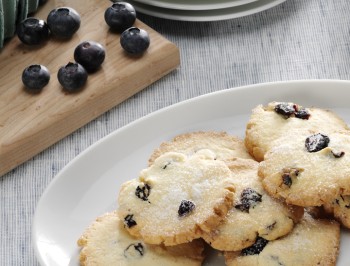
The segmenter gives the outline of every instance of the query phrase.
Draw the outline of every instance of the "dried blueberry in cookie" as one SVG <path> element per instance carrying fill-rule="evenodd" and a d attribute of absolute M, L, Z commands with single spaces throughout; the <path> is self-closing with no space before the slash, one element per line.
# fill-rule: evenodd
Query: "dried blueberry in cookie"
<path fill-rule="evenodd" d="M 294 114 L 296 118 L 305 119 L 305 120 L 309 119 L 310 115 L 309 111 L 306 109 L 304 108 L 300 108 L 302 109 L 297 110 Z"/>
<path fill-rule="evenodd" d="M 337 152 L 332 150 L 333 151 L 331 151 L 334 157 L 336 158 L 340 158 L 344 156 L 346 154 L 344 153 L 346 152 L 342 151 Z"/>
<path fill-rule="evenodd" d="M 172 162 L 168 162 L 162 166 L 162 169 L 165 170 L 171 163 Z"/>
<path fill-rule="evenodd" d="M 124 224 L 129 228 L 133 227 L 133 226 L 137 225 L 136 221 L 133 219 L 133 215 L 131 214 L 127 214 L 129 215 L 125 216 L 124 220 Z"/>
<path fill-rule="evenodd" d="M 254 255 L 258 254 L 262 251 L 269 241 L 261 237 L 257 237 L 256 241 L 253 245 L 242 250 L 241 253 L 243 256 Z"/>
<path fill-rule="evenodd" d="M 262 201 L 262 195 L 257 192 L 253 189 L 249 188 L 247 188 L 243 190 L 241 194 L 241 203 L 235 206 L 235 208 L 248 213 L 250 208 L 254 208 L 258 203 Z"/>
<path fill-rule="evenodd" d="M 181 217 L 189 215 L 195 209 L 195 205 L 192 201 L 186 200 L 182 200 L 179 207 L 178 214 Z"/>
<path fill-rule="evenodd" d="M 294 114 L 295 110 L 293 106 L 287 103 L 279 103 L 281 104 L 277 104 L 274 109 L 276 113 L 281 114 L 286 117 L 288 118 Z"/>
<path fill-rule="evenodd" d="M 294 117 L 301 119 L 309 119 L 310 115 L 309 111 L 307 109 L 303 108 L 299 108 L 299 106 L 295 104 L 284 103 L 280 103 L 276 105 L 275 105 L 274 109 L 276 113 L 283 115 L 285 118 Z"/>
<path fill-rule="evenodd" d="M 282 171 L 282 180 L 283 184 L 287 186 L 287 187 L 291 187 L 292 184 L 294 179 L 298 177 L 299 173 L 303 170 L 302 169 L 294 168 L 284 168 Z"/>
<path fill-rule="evenodd" d="M 291 187 L 292 183 L 292 179 L 289 173 L 283 173 L 282 176 L 283 184 L 289 187 Z"/>
<path fill-rule="evenodd" d="M 344 207 L 348 209 L 350 209 L 350 196 L 346 196 L 340 195 L 340 199 L 342 200 L 343 204 Z M 338 199 L 336 199 L 336 202 L 339 206 L 340 204 L 340 200 Z"/>
<path fill-rule="evenodd" d="M 275 220 L 274 222 L 266 227 L 266 228 L 268 231 L 272 231 L 276 226 L 277 222 Z"/>
<path fill-rule="evenodd" d="M 148 201 L 148 198 L 151 192 L 151 188 L 148 184 L 144 184 L 143 186 L 141 185 L 137 186 L 135 193 L 136 196 L 144 201 Z"/>
<path fill-rule="evenodd" d="M 306 138 L 305 142 L 305 146 L 309 153 L 310 152 L 316 152 L 321 150 L 327 147 L 330 141 L 329 137 L 326 135 L 319 133 L 317 133 Z"/>
<path fill-rule="evenodd" d="M 143 243 L 132 243 L 134 244 L 130 244 L 124 251 L 124 256 L 127 258 L 132 258 L 139 257 L 144 255 L 144 248 L 142 244 Z"/>

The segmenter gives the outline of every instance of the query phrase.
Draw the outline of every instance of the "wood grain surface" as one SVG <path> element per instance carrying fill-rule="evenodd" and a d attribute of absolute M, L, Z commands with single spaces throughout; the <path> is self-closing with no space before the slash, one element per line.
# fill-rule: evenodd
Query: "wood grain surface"
<path fill-rule="evenodd" d="M 21 43 L 17 37 L 12 38 L 5 46 L 0 53 L 0 176 L 27 160 L 121 102 L 133 95 L 176 68 L 180 63 L 178 48 L 172 43 L 146 25 L 137 20 L 135 26 L 145 29 L 150 35 L 151 43 L 149 48 L 142 57 L 135 57 L 127 55 L 120 46 L 119 39 L 120 35 L 109 31 L 108 27 L 104 20 L 104 11 L 112 2 L 105 0 L 88 0 L 54 1 L 50 0 L 33 16 L 46 20 L 48 12 L 57 6 L 69 6 L 77 10 L 81 16 L 81 26 L 77 33 L 69 40 L 65 41 L 52 38 L 46 43 L 39 47 L 30 47 Z M 106 58 L 100 70 L 93 74 L 89 75 L 87 84 L 81 92 L 69 94 L 63 91 L 57 79 L 58 68 L 74 60 L 73 53 L 76 46 L 83 40 L 93 40 L 101 43 L 106 49 Z M 22 70 L 32 64 L 43 64 L 51 71 L 51 78 L 49 84 L 39 94 L 31 94 L 26 92 L 21 81 Z"/>

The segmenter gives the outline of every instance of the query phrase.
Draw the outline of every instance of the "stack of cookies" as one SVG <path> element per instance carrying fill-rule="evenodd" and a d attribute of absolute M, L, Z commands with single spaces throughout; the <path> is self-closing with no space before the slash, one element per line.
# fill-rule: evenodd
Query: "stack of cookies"
<path fill-rule="evenodd" d="M 203 265 L 208 247 L 224 254 L 226 265 L 335 265 L 339 251 L 340 227 L 339 222 L 346 227 L 350 227 L 350 132 L 345 122 L 332 112 L 315 108 L 303 108 L 293 103 L 280 103 L 274 102 L 264 106 L 256 106 L 247 125 L 244 141 L 224 132 L 193 132 L 180 135 L 168 142 L 162 143 L 150 156 L 147 169 L 142 169 L 138 177 L 123 184 L 119 192 L 118 209 L 102 216 L 89 226 L 77 242 L 81 246 L 80 259 L 82 265 Z"/>

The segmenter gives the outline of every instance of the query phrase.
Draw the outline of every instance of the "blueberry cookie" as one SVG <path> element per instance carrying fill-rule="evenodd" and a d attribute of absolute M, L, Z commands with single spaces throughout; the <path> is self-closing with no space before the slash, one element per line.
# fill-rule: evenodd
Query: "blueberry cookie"
<path fill-rule="evenodd" d="M 209 233 L 206 233 L 202 238 L 207 242 L 215 249 L 225 251 L 237 251 L 252 245 L 260 236 L 267 240 L 274 240 L 289 233 L 293 228 L 295 223 L 299 221 L 303 215 L 303 208 L 288 206 L 278 200 L 272 198 L 265 192 L 257 175 L 258 164 L 256 161 L 247 159 L 238 159 L 229 165 L 233 175 L 233 179 L 236 189 L 234 202 L 234 206 L 228 213 L 224 221 L 219 226 Z"/>
<path fill-rule="evenodd" d="M 90 265 L 133 265 L 137 266 L 142 265 L 200 265 L 204 259 L 204 246 L 202 241 L 196 240 L 190 243 L 169 247 L 145 244 L 142 240 L 130 236 L 124 227 L 124 223 L 120 220 L 115 212 L 111 212 L 103 215 L 96 219 L 85 231 L 78 241 L 78 245 L 81 247 L 80 258 L 81 265 L 89 266 Z"/>
<path fill-rule="evenodd" d="M 340 234 L 340 228 L 338 223 L 334 221 L 313 219 L 310 215 L 305 215 L 301 222 L 297 224 L 291 233 L 284 237 L 273 241 L 269 241 L 263 238 L 258 238 L 253 245 L 238 252 L 225 252 L 225 257 L 226 265 L 231 266 L 264 266 L 277 265 L 284 266 L 307 265 L 320 265 L 327 266 L 336 265 L 336 262 L 339 250 Z"/>
<path fill-rule="evenodd" d="M 273 147 L 274 147 L 281 137 L 291 140 L 297 135 L 303 134 L 310 135 L 320 132 L 327 134 L 341 130 L 348 130 L 349 128 L 343 120 L 331 111 L 317 108 L 305 108 L 294 103 L 272 102 L 265 106 L 260 105 L 253 109 L 250 119 L 247 124 L 246 129 L 245 144 L 250 154 L 258 161 L 262 161 L 266 152 Z"/>
<path fill-rule="evenodd" d="M 203 232 L 207 232 L 215 228 L 226 215 L 227 211 L 233 206 L 234 187 L 231 178 L 231 171 L 223 161 L 215 160 L 215 154 L 209 150 L 202 150 L 194 155 L 189 157 L 183 154 L 175 152 L 166 153 L 157 158 L 152 166 L 140 172 L 139 177 L 123 184 L 119 196 L 119 217 L 124 220 L 125 227 L 131 235 L 141 238 L 148 244 L 157 244 L 174 245 L 189 242 L 202 236 Z"/>
<path fill-rule="evenodd" d="M 334 219 L 341 223 L 344 227 L 349 228 L 350 228 L 350 196 L 340 195 L 340 196 L 336 198 L 333 202 L 317 207 L 310 207 L 305 209 L 306 211 L 307 212 L 315 218 L 324 219 Z"/>
<path fill-rule="evenodd" d="M 304 207 L 319 206 L 333 202 L 342 195 L 350 195 L 350 136 L 349 132 L 341 132 L 326 134 L 319 132 L 311 135 L 305 134 L 300 134 L 294 137 L 293 141 L 282 140 L 282 144 L 269 150 L 265 155 L 264 161 L 260 163 L 258 173 L 262 180 L 263 186 L 267 192 L 275 197 L 285 199 L 287 203 Z"/>
<path fill-rule="evenodd" d="M 151 165 L 157 157 L 166 152 L 173 151 L 183 153 L 187 155 L 191 155 L 202 149 L 208 149 L 212 151 L 216 154 L 216 158 L 224 161 L 228 160 L 232 160 L 234 158 L 241 158 L 252 159 L 245 147 L 243 140 L 233 136 L 231 136 L 225 132 L 219 132 L 209 131 L 207 132 L 201 131 L 197 132 L 194 132 L 182 134 L 177 136 L 170 141 L 162 143 L 159 148 L 154 151 L 149 160 L 149 164 Z"/>
<path fill-rule="evenodd" d="M 350 228 L 350 195 L 341 195 L 335 199 L 332 203 L 326 204 L 323 207 L 327 214 L 332 214 L 336 220 L 337 220 L 344 226 L 348 228 Z"/>

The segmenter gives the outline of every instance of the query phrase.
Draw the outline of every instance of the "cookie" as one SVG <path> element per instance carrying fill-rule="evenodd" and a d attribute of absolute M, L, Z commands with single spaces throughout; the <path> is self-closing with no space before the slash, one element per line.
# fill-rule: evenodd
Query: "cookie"
<path fill-rule="evenodd" d="M 276 141 L 278 142 L 281 137 L 291 140 L 296 136 L 302 134 L 310 135 L 320 132 L 327 134 L 341 130 L 347 130 L 349 129 L 345 122 L 341 118 L 331 111 L 318 108 L 305 108 L 294 103 L 271 102 L 266 106 L 260 105 L 253 109 L 251 116 L 246 127 L 245 144 L 248 151 L 257 161 L 262 161 L 266 152 L 273 147 L 277 145 Z"/>
<path fill-rule="evenodd" d="M 231 171 L 223 161 L 215 160 L 215 154 L 209 150 L 202 150 L 191 156 L 187 156 L 181 153 L 173 152 L 166 153 L 157 158 L 153 165 L 141 171 L 139 177 L 123 184 L 119 194 L 119 205 L 118 212 L 120 218 L 124 220 L 125 225 L 130 234 L 143 239 L 146 243 L 157 244 L 174 245 L 189 242 L 202 236 L 203 232 L 210 231 L 219 224 L 233 204 L 234 188 L 231 179 Z"/>
<path fill-rule="evenodd" d="M 173 138 L 171 141 L 162 143 L 159 148 L 157 148 L 149 158 L 149 165 L 151 165 L 157 157 L 166 152 L 170 152 L 171 151 L 183 153 L 187 155 L 191 155 L 202 149 L 208 149 L 212 151 L 216 154 L 216 159 L 227 161 L 231 160 L 234 158 L 241 158 L 252 159 L 245 147 L 243 140 L 236 137 L 230 135 L 225 132 L 206 131 L 201 131 L 195 132 L 181 134 Z"/>
<path fill-rule="evenodd" d="M 342 132 L 332 133 L 327 135 L 321 132 L 312 135 L 300 134 L 294 137 L 293 141 L 285 140 L 278 146 L 269 150 L 265 155 L 264 161 L 260 163 L 258 173 L 262 180 L 263 185 L 269 194 L 275 197 L 285 199 L 286 203 L 305 207 L 320 206 L 324 204 L 328 204 L 332 202 L 341 195 L 350 195 L 350 136 L 349 132 Z"/>
<path fill-rule="evenodd" d="M 288 206 L 280 201 L 269 196 L 264 190 L 257 174 L 258 164 L 256 161 L 247 159 L 238 159 L 230 164 L 230 168 L 233 174 L 233 178 L 236 189 L 234 203 L 234 207 L 230 209 L 224 221 L 216 228 L 211 232 L 203 235 L 203 239 L 215 249 L 223 251 L 237 251 L 252 245 L 258 237 L 262 237 L 268 240 L 274 240 L 287 234 L 292 230 L 294 226 L 303 216 L 303 208 Z"/>
<path fill-rule="evenodd" d="M 327 219 L 334 220 L 334 218 L 333 213 L 331 213 L 327 212 L 323 206 L 318 206 L 314 207 L 308 207 L 304 208 L 304 211 L 313 217 L 313 218 L 318 219 Z"/>
<path fill-rule="evenodd" d="M 292 232 L 285 237 L 272 241 L 268 241 L 263 238 L 259 238 L 256 243 L 249 247 L 238 252 L 225 252 L 225 257 L 226 265 L 231 266 L 252 266 L 257 265 L 261 266 L 280 265 L 286 266 L 303 265 L 319 265 L 328 266 L 335 265 L 339 251 L 340 233 L 340 228 L 338 222 L 327 220 L 321 220 L 313 219 L 310 215 L 305 215 L 301 222 L 297 224 Z"/>
<path fill-rule="evenodd" d="M 327 214 L 332 214 L 336 220 L 337 220 L 345 227 L 350 228 L 350 196 L 348 195 L 341 195 L 335 199 L 332 203 L 326 204 L 323 207 Z"/>
<path fill-rule="evenodd" d="M 77 243 L 81 247 L 80 256 L 80 263 L 85 266 L 94 265 L 123 265 L 195 265 L 200 265 L 204 259 L 204 246 L 202 241 L 197 240 L 190 243 L 169 247 L 145 244 L 142 240 L 130 236 L 124 227 L 124 223 L 120 220 L 115 212 L 110 212 L 101 216 L 87 228 Z"/>

